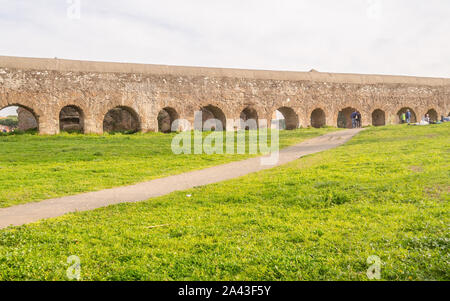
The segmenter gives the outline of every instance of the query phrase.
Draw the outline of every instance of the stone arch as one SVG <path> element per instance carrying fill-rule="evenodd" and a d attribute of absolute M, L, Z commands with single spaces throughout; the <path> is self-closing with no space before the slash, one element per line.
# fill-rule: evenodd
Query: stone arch
<path fill-rule="evenodd" d="M 337 120 L 337 124 L 338 128 L 346 128 L 350 129 L 353 128 L 352 120 L 351 115 L 355 112 L 357 112 L 361 114 L 362 117 L 361 111 L 355 108 L 351 107 L 347 107 L 339 111 Z M 362 126 L 362 120 L 360 120 L 361 124 Z"/>
<path fill-rule="evenodd" d="M 252 106 L 249 106 L 242 110 L 242 112 L 240 114 L 240 120 L 244 122 L 244 124 L 241 124 L 239 128 L 249 130 L 249 122 L 255 122 L 256 124 L 256 129 L 260 128 L 259 127 L 259 118 L 257 110 Z"/>
<path fill-rule="evenodd" d="M 436 110 L 434 109 L 429 109 L 426 114 L 428 114 L 430 118 L 431 123 L 432 122 L 436 122 L 440 119 L 438 114 Z"/>
<path fill-rule="evenodd" d="M 179 113 L 174 108 L 170 107 L 165 107 L 159 112 L 158 117 L 158 131 L 164 133 L 171 133 L 172 131 L 172 123 L 179 119 Z"/>
<path fill-rule="evenodd" d="M 324 110 L 320 108 L 317 108 L 313 110 L 311 114 L 311 126 L 315 128 L 320 128 L 325 126 L 326 124 L 326 115 Z"/>
<path fill-rule="evenodd" d="M 34 109 L 29 106 L 25 105 L 21 103 L 8 103 L 6 104 L 2 104 L 0 107 L 0 111 L 7 108 L 12 107 L 17 107 L 18 121 L 18 129 L 22 131 L 35 130 L 39 131 L 39 116 Z"/>
<path fill-rule="evenodd" d="M 221 124 L 221 126 L 218 123 L 214 128 L 213 126 L 213 130 L 215 130 L 221 127 L 224 132 L 226 129 L 226 125 L 227 127 L 226 120 L 226 116 L 223 110 L 216 106 L 211 104 L 201 108 L 200 110 L 202 113 L 202 129 L 204 129 L 205 123 L 210 120 L 218 120 Z"/>
<path fill-rule="evenodd" d="M 386 112 L 381 109 L 377 109 L 372 112 L 372 125 L 375 126 L 385 126 L 386 124 Z"/>
<path fill-rule="evenodd" d="M 277 109 L 274 113 L 272 117 L 272 120 L 278 120 L 280 129 L 293 130 L 298 128 L 299 126 L 299 118 L 297 113 L 290 107 L 288 107 L 284 106 Z M 277 117 L 277 114 L 278 115 L 282 114 L 282 118 Z"/>
<path fill-rule="evenodd" d="M 66 105 L 60 110 L 59 115 L 59 121 L 60 131 L 77 132 L 84 133 L 84 123 L 85 117 L 84 112 L 80 106 L 74 105 Z"/>
<path fill-rule="evenodd" d="M 71 128 L 70 124 L 67 131 L 75 131 L 85 133 L 92 133 L 92 131 L 89 131 L 90 126 L 99 124 L 98 128 L 101 128 L 101 124 L 102 118 L 99 118 L 98 122 L 95 122 L 95 117 L 91 115 L 92 111 L 87 102 L 82 98 L 76 97 L 71 98 L 62 98 L 54 105 L 54 109 L 51 110 L 51 114 L 47 117 L 55 122 L 54 124 L 55 130 L 55 134 L 59 132 L 64 131 L 65 126 L 65 122 L 61 122 L 61 117 L 63 120 L 65 115 L 63 110 L 67 110 L 69 115 L 66 119 L 69 119 L 71 114 L 77 111 L 80 119 L 80 129 L 69 129 Z M 72 121 L 68 120 L 68 124 L 72 123 L 75 128 L 76 113 Z M 97 115 L 102 117 L 105 115 Z"/>
<path fill-rule="evenodd" d="M 418 119 L 417 120 L 417 116 L 415 112 L 412 108 L 408 107 L 402 107 L 397 113 L 397 123 L 400 124 L 402 123 L 402 118 L 401 120 L 402 114 L 407 112 L 407 110 L 410 110 L 411 114 L 411 123 L 416 123 Z"/>
<path fill-rule="evenodd" d="M 133 133 L 137 132 L 141 130 L 141 121 L 136 111 L 130 107 L 124 106 L 116 106 L 108 111 L 105 115 L 103 122 L 103 132 L 124 132 Z"/>
<path fill-rule="evenodd" d="M 20 92 L 9 90 L 5 91 L 0 91 L 0 110 L 12 106 L 21 107 L 28 110 L 33 113 L 36 117 L 43 117 L 43 106 L 39 106 L 47 101 L 45 96 L 41 95 L 36 95 L 24 94 Z"/>

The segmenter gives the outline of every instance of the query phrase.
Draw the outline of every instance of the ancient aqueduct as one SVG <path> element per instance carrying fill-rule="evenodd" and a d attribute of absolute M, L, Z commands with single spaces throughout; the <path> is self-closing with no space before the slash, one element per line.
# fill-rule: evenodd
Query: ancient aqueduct
<path fill-rule="evenodd" d="M 126 129 L 142 131 L 170 131 L 170 123 L 179 118 L 194 122 L 194 112 L 202 110 L 204 120 L 217 119 L 222 121 L 227 130 L 235 130 L 234 124 L 226 123 L 231 119 L 273 120 L 275 111 L 281 112 L 285 119 L 286 128 L 333 126 L 347 127 L 351 125 L 350 115 L 355 109 L 361 113 L 363 125 L 380 125 L 400 123 L 400 114 L 409 108 L 413 113 L 413 122 L 428 113 L 433 120 L 449 114 L 450 90 L 450 79 L 368 75 L 336 74 L 316 72 L 290 72 L 243 70 L 132 64 L 92 62 L 54 59 L 40 59 L 9 57 L 0 57 L 0 109 L 10 106 L 20 106 L 19 115 L 24 129 L 35 127 L 43 134 L 56 134 L 65 129 L 77 129 L 87 133 L 99 133 Z"/>

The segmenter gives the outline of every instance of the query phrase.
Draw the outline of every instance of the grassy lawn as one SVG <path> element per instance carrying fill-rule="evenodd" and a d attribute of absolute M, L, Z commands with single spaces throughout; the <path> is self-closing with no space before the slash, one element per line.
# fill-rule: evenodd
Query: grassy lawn
<path fill-rule="evenodd" d="M 0 208 L 20 204 L 84 192 L 93 191 L 139 182 L 238 160 L 247 159 L 250 155 L 204 155 L 200 156 L 186 155 L 174 156 L 171 149 L 171 142 L 175 134 L 165 135 L 166 134 L 148 133 L 150 134 L 90 136 L 86 135 L 64 134 L 53 136 L 41 136 L 29 134 L 10 136 L 0 136 Z M 280 146 L 284 147 L 337 129 L 301 129 L 294 131 L 280 131 Z"/>
<path fill-rule="evenodd" d="M 380 256 L 382 262 L 381 273 L 382 280 L 450 280 L 449 252 L 450 124 L 424 127 L 394 126 L 368 129 L 345 145 L 336 149 L 303 158 L 285 166 L 219 184 L 202 187 L 135 204 L 123 204 L 84 213 L 78 213 L 26 226 L 0 231 L 0 280 L 65 280 L 68 256 L 75 255 L 81 259 L 82 280 L 367 280 L 367 258 L 372 255 Z M 67 137 L 45 138 L 67 141 Z"/>

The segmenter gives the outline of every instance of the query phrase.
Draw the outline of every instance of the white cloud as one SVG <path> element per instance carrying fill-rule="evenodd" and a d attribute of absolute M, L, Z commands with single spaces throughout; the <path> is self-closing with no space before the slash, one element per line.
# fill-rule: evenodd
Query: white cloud
<path fill-rule="evenodd" d="M 8 107 L 1 110 L 0 111 L 0 117 L 16 116 L 18 115 L 17 112 L 18 107 Z"/>
<path fill-rule="evenodd" d="M 344 0 L 340 1 L 326 0 L 305 1 L 293 0 L 229 0 L 225 1 L 213 0 L 133 0 L 121 1 L 99 0 L 81 0 L 81 18 L 75 21 L 67 16 L 68 5 L 66 0 L 0 0 L 0 54 L 7 55 L 41 57 L 54 57 L 78 59 L 163 64 L 289 70 L 308 70 L 312 68 L 322 71 L 357 73 L 399 74 L 450 77 L 450 17 L 450 0 Z"/>

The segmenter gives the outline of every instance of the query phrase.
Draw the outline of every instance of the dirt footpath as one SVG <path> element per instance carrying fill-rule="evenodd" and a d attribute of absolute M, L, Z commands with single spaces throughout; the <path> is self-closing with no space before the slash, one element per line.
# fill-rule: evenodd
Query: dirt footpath
<path fill-rule="evenodd" d="M 92 210 L 98 208 L 120 203 L 144 201 L 155 197 L 162 196 L 177 191 L 181 191 L 200 186 L 216 183 L 243 176 L 252 173 L 282 165 L 307 155 L 324 151 L 337 147 L 345 143 L 361 131 L 361 129 L 355 129 L 335 132 L 311 139 L 297 145 L 286 148 L 280 151 L 277 164 L 266 165 L 262 164 L 263 157 L 252 158 L 247 160 L 234 162 L 227 164 L 150 181 L 134 185 L 81 194 L 79 195 L 65 197 L 0 209 L 0 230 L 9 226 L 18 226 L 50 218 L 61 216 L 68 213 Z"/>

